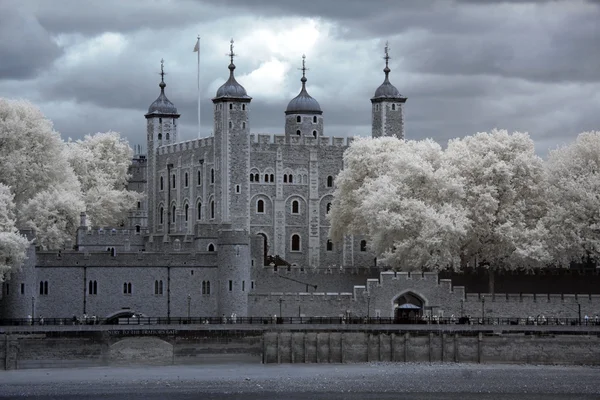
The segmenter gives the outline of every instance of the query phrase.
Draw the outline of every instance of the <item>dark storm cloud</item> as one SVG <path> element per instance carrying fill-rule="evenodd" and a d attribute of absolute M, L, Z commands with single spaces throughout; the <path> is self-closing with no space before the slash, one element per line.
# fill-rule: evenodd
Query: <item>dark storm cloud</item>
<path fill-rule="evenodd" d="M 38 22 L 35 17 L 14 7 L 14 2 L 0 2 L 0 81 L 4 79 L 17 79 L 30 78 L 42 69 L 47 67 L 60 56 L 62 51 L 50 37 L 48 33 Z"/>

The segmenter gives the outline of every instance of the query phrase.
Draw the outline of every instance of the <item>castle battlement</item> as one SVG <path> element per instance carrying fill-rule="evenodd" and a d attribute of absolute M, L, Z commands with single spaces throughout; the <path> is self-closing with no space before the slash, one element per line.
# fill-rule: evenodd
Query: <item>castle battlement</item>
<path fill-rule="evenodd" d="M 139 233 L 136 230 L 119 228 L 97 228 L 79 227 L 86 235 L 93 236 L 129 236 L 133 236 L 137 237 L 148 233 L 148 228 L 141 229 Z"/>
<path fill-rule="evenodd" d="M 194 139 L 186 141 L 165 145 L 158 147 L 158 154 L 162 155 L 167 154 L 177 153 L 182 151 L 213 146 L 214 141 L 214 137 L 206 137 L 204 138 Z"/>
<path fill-rule="evenodd" d="M 56 252 L 42 251 L 38 251 L 36 255 L 37 259 L 37 264 L 46 267 L 136 267 L 144 268 L 153 267 L 203 267 L 216 268 L 217 264 L 217 252 L 178 253 L 146 252 L 118 252 L 113 256 L 111 252 L 88 252 L 66 251 Z"/>
<path fill-rule="evenodd" d="M 250 140 L 251 144 L 268 145 L 301 145 L 319 147 L 347 147 L 353 142 L 354 138 L 352 137 L 335 137 L 323 136 L 316 138 L 309 136 L 296 136 L 292 135 L 288 138 L 286 135 L 274 134 L 250 134 Z"/>

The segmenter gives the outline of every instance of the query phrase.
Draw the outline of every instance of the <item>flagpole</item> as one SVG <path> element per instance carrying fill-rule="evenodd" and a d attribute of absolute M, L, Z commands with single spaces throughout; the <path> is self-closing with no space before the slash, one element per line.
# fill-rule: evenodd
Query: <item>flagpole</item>
<path fill-rule="evenodd" d="M 198 50 L 197 53 L 197 92 L 198 100 L 197 98 L 198 104 L 198 138 L 202 137 L 201 136 L 201 109 L 200 86 L 200 37 L 198 34 L 197 43 Z"/>

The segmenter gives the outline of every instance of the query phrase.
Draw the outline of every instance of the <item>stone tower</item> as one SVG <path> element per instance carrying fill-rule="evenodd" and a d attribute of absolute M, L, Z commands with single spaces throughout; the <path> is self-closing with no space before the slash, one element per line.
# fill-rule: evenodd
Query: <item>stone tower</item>
<path fill-rule="evenodd" d="M 229 316 L 233 313 L 241 317 L 248 314 L 248 295 L 251 263 L 249 234 L 250 228 L 249 208 L 250 200 L 249 172 L 250 166 L 249 108 L 251 100 L 246 91 L 236 80 L 234 74 L 235 67 L 234 62 L 233 39 L 230 45 L 229 79 L 220 87 L 212 100 L 214 105 L 214 208 L 210 205 L 210 214 L 214 211 L 214 215 L 209 215 L 219 226 L 219 238 L 217 242 L 218 262 L 218 309 L 219 315 Z"/>
<path fill-rule="evenodd" d="M 147 191 L 148 213 L 148 228 L 150 233 L 156 232 L 157 228 L 156 222 L 160 211 L 156 209 L 156 202 L 157 180 L 159 176 L 157 169 L 157 149 L 161 146 L 177 142 L 177 121 L 180 116 L 172 102 L 168 100 L 165 94 L 164 69 L 164 63 L 161 59 L 161 81 L 159 85 L 161 91 L 158 98 L 151 104 L 145 116 L 147 120 Z"/>
<path fill-rule="evenodd" d="M 285 134 L 289 141 L 289 136 L 311 136 L 317 138 L 323 136 L 323 122 L 322 111 L 318 102 L 307 93 L 306 86 L 307 79 L 306 76 L 305 57 L 303 54 L 302 59 L 302 79 L 301 77 L 302 87 L 300 93 L 290 101 L 285 112 Z"/>
<path fill-rule="evenodd" d="M 388 46 L 386 42 L 384 59 L 387 64 L 384 69 L 385 77 L 384 81 L 377 89 L 371 101 L 372 105 L 372 137 L 394 136 L 400 139 L 404 139 L 404 119 L 403 106 L 407 99 L 406 97 L 401 95 L 397 88 L 389 82 L 389 72 L 390 74 Z"/>

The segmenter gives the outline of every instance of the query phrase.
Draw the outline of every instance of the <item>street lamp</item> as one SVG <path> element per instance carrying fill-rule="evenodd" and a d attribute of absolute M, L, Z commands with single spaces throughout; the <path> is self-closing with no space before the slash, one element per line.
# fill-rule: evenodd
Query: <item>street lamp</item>
<path fill-rule="evenodd" d="M 481 303 L 482 301 L 482 324 L 485 324 L 485 296 L 482 296 Z"/>
<path fill-rule="evenodd" d="M 190 308 L 191 300 L 191 296 L 189 293 L 187 297 L 188 303 L 188 322 L 190 319 Z"/>
<path fill-rule="evenodd" d="M 367 317 L 369 320 L 370 316 L 370 294 L 368 291 L 367 296 L 368 308 L 367 313 Z"/>
<path fill-rule="evenodd" d="M 282 299 L 284 298 L 280 298 L 279 301 L 279 315 L 281 319 L 282 317 L 282 304 L 284 300 Z M 281 321 L 283 321 L 282 318 Z"/>
<path fill-rule="evenodd" d="M 33 321 L 35 314 L 34 312 L 35 308 L 34 309 L 35 305 L 35 297 L 33 296 L 31 297 L 32 303 L 32 312 L 31 310 L 32 324 L 33 322 Z"/>

